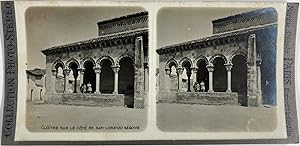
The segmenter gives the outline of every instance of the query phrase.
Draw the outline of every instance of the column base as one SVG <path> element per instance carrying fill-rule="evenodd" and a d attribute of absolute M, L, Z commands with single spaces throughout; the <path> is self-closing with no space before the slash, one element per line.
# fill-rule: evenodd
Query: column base
<path fill-rule="evenodd" d="M 143 98 L 135 98 L 134 101 L 134 108 L 137 109 L 143 109 L 144 107 L 144 102 Z"/>
<path fill-rule="evenodd" d="M 251 107 L 257 107 L 258 105 L 258 99 L 256 98 L 248 98 L 248 106 Z"/>
<path fill-rule="evenodd" d="M 226 90 L 226 93 L 231 93 L 233 91 L 231 90 Z"/>
<path fill-rule="evenodd" d="M 214 90 L 208 90 L 208 92 L 214 92 Z"/>
<path fill-rule="evenodd" d="M 101 94 L 101 92 L 100 91 L 96 91 L 95 94 Z"/>
<path fill-rule="evenodd" d="M 113 92 L 113 94 L 118 94 L 118 92 Z"/>

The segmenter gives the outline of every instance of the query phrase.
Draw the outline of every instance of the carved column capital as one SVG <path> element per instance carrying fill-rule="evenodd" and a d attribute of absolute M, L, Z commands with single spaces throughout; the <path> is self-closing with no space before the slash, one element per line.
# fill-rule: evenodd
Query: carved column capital
<path fill-rule="evenodd" d="M 51 71 L 53 76 L 56 76 L 57 75 L 57 71 L 54 69 L 52 70 Z"/>
<path fill-rule="evenodd" d="M 225 64 L 225 67 L 227 71 L 231 71 L 233 65 L 231 64 Z"/>
<path fill-rule="evenodd" d="M 206 67 L 208 70 L 208 72 L 213 72 L 214 70 L 214 66 L 210 65 L 206 66 Z"/>
<path fill-rule="evenodd" d="M 95 67 L 92 69 L 94 69 L 96 74 L 100 74 L 101 72 L 101 68 L 99 67 Z"/>
<path fill-rule="evenodd" d="M 192 67 L 191 69 L 193 73 L 197 73 L 198 69 L 198 67 Z"/>
<path fill-rule="evenodd" d="M 120 69 L 120 66 L 116 65 L 114 66 L 112 66 L 112 68 L 115 73 L 118 73 Z"/>
<path fill-rule="evenodd" d="M 165 71 L 166 71 L 166 75 L 170 75 L 171 71 L 169 68 L 166 68 Z"/>
<path fill-rule="evenodd" d="M 84 73 L 84 70 L 86 69 L 82 68 L 78 68 L 78 70 L 80 73 Z"/>
<path fill-rule="evenodd" d="M 71 70 L 69 69 L 64 69 L 63 72 L 65 76 L 68 76 Z"/>
<path fill-rule="evenodd" d="M 179 68 L 176 68 L 178 74 L 181 75 L 183 72 L 183 68 L 181 67 L 177 67 Z"/>
<path fill-rule="evenodd" d="M 257 59 L 256 62 L 256 64 L 259 68 L 261 66 L 262 60 L 261 59 Z"/>

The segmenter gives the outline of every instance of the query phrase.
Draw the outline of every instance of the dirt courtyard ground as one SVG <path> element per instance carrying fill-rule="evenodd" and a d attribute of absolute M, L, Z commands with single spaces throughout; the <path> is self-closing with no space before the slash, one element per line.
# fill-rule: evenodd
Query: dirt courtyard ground
<path fill-rule="evenodd" d="M 276 107 L 272 107 L 268 108 L 264 107 L 247 107 L 223 105 L 219 106 L 211 105 L 199 105 L 177 104 L 157 103 L 157 126 L 163 131 L 189 131 L 206 132 L 253 131 L 271 131 L 276 128 Z M 120 132 L 141 131 L 147 126 L 147 111 L 144 109 L 134 109 L 122 107 L 101 107 L 64 105 L 42 104 L 36 104 L 28 103 L 27 108 L 26 125 L 28 129 L 33 132 L 80 132 L 87 131 L 91 132 L 116 131 Z"/>
<path fill-rule="evenodd" d="M 213 132 L 219 132 L 223 131 L 226 132 L 233 131 L 231 132 L 240 131 L 271 131 L 275 129 L 277 124 L 276 119 L 276 107 L 248 107 L 225 105 L 200 105 L 178 104 L 158 103 L 157 108 L 157 124 L 159 128 L 163 131 L 190 131 Z"/>
<path fill-rule="evenodd" d="M 94 131 L 92 132 L 111 131 L 116 131 L 120 132 L 124 131 L 129 132 L 137 131 L 141 131 L 146 128 L 147 120 L 147 111 L 144 109 L 135 109 L 123 107 L 106 107 L 80 106 L 64 105 L 42 104 L 37 104 L 27 103 L 26 125 L 29 131 L 36 132 L 47 132 L 51 131 L 56 132 L 67 132 L 65 131 L 73 132 Z"/>

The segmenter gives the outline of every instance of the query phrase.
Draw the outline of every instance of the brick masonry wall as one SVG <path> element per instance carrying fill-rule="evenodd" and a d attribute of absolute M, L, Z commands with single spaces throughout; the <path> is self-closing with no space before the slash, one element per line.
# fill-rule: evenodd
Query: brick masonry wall
<path fill-rule="evenodd" d="M 98 30 L 99 36 L 110 34 L 117 33 L 125 31 L 137 29 L 142 28 L 148 28 L 148 16 L 146 15 L 142 16 L 140 16 L 127 19 L 116 21 L 108 23 L 98 25 Z"/>
<path fill-rule="evenodd" d="M 244 13 L 237 15 L 219 19 L 212 22 L 213 24 L 213 33 L 219 33 L 231 31 L 254 26 L 263 25 L 277 22 L 277 13 L 275 9 L 271 8 L 265 8 L 267 9 L 262 9 L 254 11 L 248 13 Z"/>

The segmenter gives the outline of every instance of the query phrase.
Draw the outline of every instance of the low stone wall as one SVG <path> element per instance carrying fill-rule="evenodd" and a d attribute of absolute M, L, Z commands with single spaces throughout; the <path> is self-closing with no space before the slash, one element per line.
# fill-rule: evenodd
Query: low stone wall
<path fill-rule="evenodd" d="M 46 103 L 59 104 L 79 105 L 98 106 L 124 106 L 124 95 L 122 94 L 116 94 L 118 95 L 110 94 L 98 94 L 90 93 L 92 94 L 86 93 L 85 94 L 79 93 L 66 93 L 62 94 L 60 93 L 56 93 L 47 96 Z"/>
<path fill-rule="evenodd" d="M 214 105 L 222 105 L 226 104 L 233 105 L 238 105 L 238 94 L 234 92 L 230 93 L 222 92 L 211 92 L 213 93 L 207 92 L 167 92 L 163 93 L 160 93 L 158 96 L 159 101 L 157 102 L 170 103 L 174 103 L 193 104 Z"/>
<path fill-rule="evenodd" d="M 174 103 L 176 102 L 177 92 L 159 92 L 158 96 L 157 94 L 158 98 L 157 96 L 158 102 L 167 103 Z"/>

